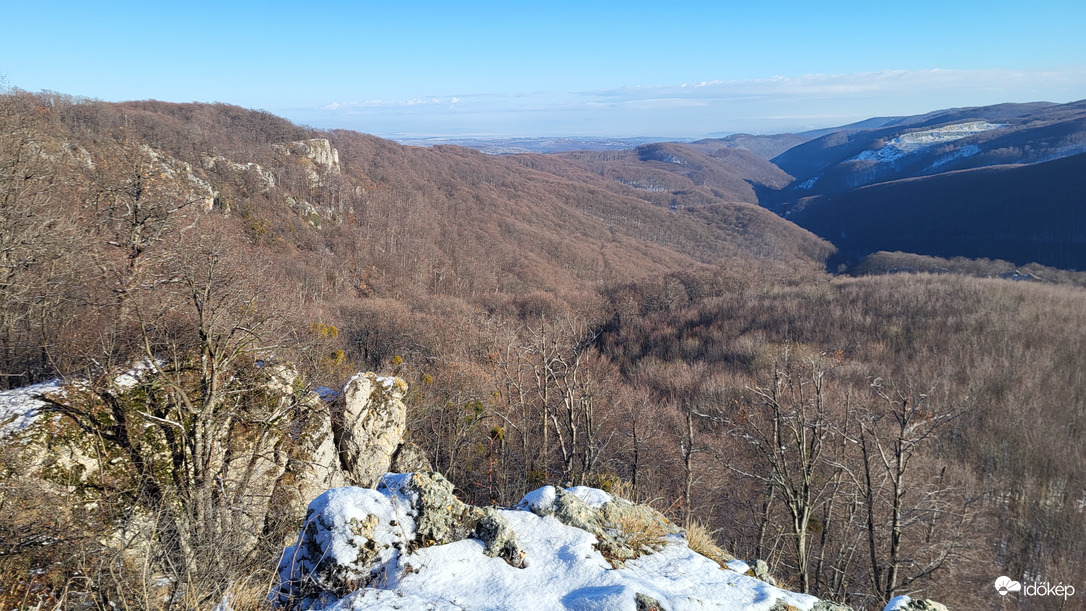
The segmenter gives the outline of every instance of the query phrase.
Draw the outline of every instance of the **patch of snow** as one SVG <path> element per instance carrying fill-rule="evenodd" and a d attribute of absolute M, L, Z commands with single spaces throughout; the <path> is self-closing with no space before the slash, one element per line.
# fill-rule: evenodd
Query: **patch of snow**
<path fill-rule="evenodd" d="M 970 144 L 962 147 L 953 152 L 938 159 L 927 168 L 927 171 L 934 170 L 947 164 L 954 160 L 966 158 L 979 154 L 980 150 L 978 146 Z"/>
<path fill-rule="evenodd" d="M 397 501 L 410 506 L 417 498 L 417 494 L 413 492 L 408 491 L 408 485 L 411 481 L 412 473 L 387 473 L 378 480 L 376 487 L 377 491 L 395 498 Z"/>
<path fill-rule="evenodd" d="M 350 378 L 344 386 L 345 388 L 358 378 L 369 375 L 373 375 L 375 382 L 387 390 L 395 387 L 397 378 L 393 376 L 378 376 L 371 374 L 362 372 L 358 372 Z"/>
<path fill-rule="evenodd" d="M 730 569 L 740 573 L 746 573 L 752 569 L 746 562 L 736 559 L 726 563 L 726 566 Z"/>
<path fill-rule="evenodd" d="M 145 372 L 156 372 L 156 364 L 149 359 L 145 359 L 134 366 L 126 372 L 119 375 L 114 378 L 114 385 L 120 389 L 125 390 L 130 389 L 140 382 Z"/>
<path fill-rule="evenodd" d="M 321 386 L 314 388 L 314 391 L 322 401 L 327 402 L 334 401 L 340 394 L 340 392 L 328 387 Z"/>
<path fill-rule="evenodd" d="M 816 184 L 820 177 L 816 176 L 816 177 L 810 179 L 804 182 L 797 186 L 798 189 L 806 190 L 810 190 Z"/>
<path fill-rule="evenodd" d="M 567 488 L 566 491 L 576 496 L 587 505 L 592 508 L 597 509 L 601 507 L 605 504 L 612 501 L 613 497 L 605 491 L 595 488 L 583 486 L 578 486 Z"/>
<path fill-rule="evenodd" d="M 926 130 L 904 133 L 888 141 L 879 150 L 866 150 L 848 160 L 871 160 L 882 163 L 894 162 L 908 154 L 927 149 L 934 145 L 957 140 L 1005 126 L 1005 124 L 994 124 L 983 121 L 968 122 L 944 126 Z"/>
<path fill-rule="evenodd" d="M 414 537 L 415 522 L 405 510 L 411 506 L 405 492 L 411 474 L 385 474 L 376 489 L 344 488 L 327 491 L 310 504 L 308 518 L 327 554 L 348 565 L 355 560 L 359 544 L 357 524 L 374 524 L 376 545 L 387 563 L 381 579 L 340 599 L 313 607 L 334 611 L 410 609 L 464 610 L 469 609 L 567 609 L 636 611 L 638 593 L 653 598 L 667 611 L 682 611 L 698 609 L 768 611 L 779 603 L 807 611 L 818 601 L 815 597 L 786 591 L 738 572 L 746 563 L 732 562 L 729 570 L 722 570 L 715 562 L 690 550 L 681 534 L 669 536 L 661 550 L 627 562 L 624 568 L 614 569 L 595 547 L 597 539 L 586 531 L 563 524 L 550 515 L 539 516 L 526 509 L 555 502 L 556 488 L 547 486 L 527 494 L 515 510 L 497 510 L 510 525 L 531 563 L 517 569 L 498 558 L 487 557 L 482 541 L 471 539 L 422 548 L 406 555 L 395 550 Z M 612 499 L 606 492 L 580 486 L 569 491 L 593 506 Z M 284 576 L 296 567 L 293 559 L 298 547 L 287 548 L 279 572 Z"/>
<path fill-rule="evenodd" d="M 882 611 L 900 611 L 904 610 L 912 599 L 907 595 L 901 595 L 891 599 Z"/>
<path fill-rule="evenodd" d="M 779 601 L 808 611 L 818 599 L 782 590 L 736 572 L 720 569 L 716 563 L 689 550 L 680 536 L 671 536 L 663 550 L 628 562 L 624 569 L 613 569 L 594 547 L 595 538 L 585 531 L 562 524 L 551 516 L 540 517 L 526 511 L 500 510 L 501 515 L 510 523 L 532 563 L 520 570 L 497 558 L 485 557 L 483 543 L 473 539 L 420 549 L 400 560 L 405 571 L 385 587 L 371 587 L 357 591 L 339 600 L 328 610 L 345 611 L 408 609 L 568 609 L 636 611 L 636 593 L 654 598 L 670 611 L 702 609 L 768 611 Z"/>
<path fill-rule="evenodd" d="M 546 486 L 537 489 L 526 494 L 515 507 L 517 510 L 529 511 L 536 514 L 551 513 L 556 497 L 556 488 L 553 486 Z"/>
<path fill-rule="evenodd" d="M 886 144 L 877 151 L 867 150 L 852 158 L 855 160 L 872 160 L 878 162 L 887 163 L 895 161 L 905 156 L 906 152 L 891 144 Z"/>
<path fill-rule="evenodd" d="M 50 381 L 28 386 L 0 392 L 0 439 L 19 432 L 34 422 L 43 406 L 47 404 L 36 397 L 48 392 L 54 392 L 60 390 L 61 384 L 59 380 L 55 379 Z"/>

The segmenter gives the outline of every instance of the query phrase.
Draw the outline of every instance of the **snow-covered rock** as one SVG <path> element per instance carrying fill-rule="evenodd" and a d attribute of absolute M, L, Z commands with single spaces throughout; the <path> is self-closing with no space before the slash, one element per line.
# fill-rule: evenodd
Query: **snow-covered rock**
<path fill-rule="evenodd" d="M 298 542 L 286 550 L 278 567 L 279 583 L 272 596 L 279 604 L 292 608 L 317 608 L 340 599 L 359 588 L 372 587 L 385 588 L 407 570 L 402 560 L 414 549 L 450 544 L 472 538 L 482 543 L 482 556 L 499 559 L 516 570 L 525 566 L 525 555 L 509 522 L 503 514 L 494 508 L 480 508 L 466 505 L 454 496 L 452 484 L 438 473 L 385 474 L 375 489 L 348 487 L 329 490 L 310 503 Z"/>
<path fill-rule="evenodd" d="M 906 595 L 901 595 L 890 600 L 882 611 L 948 611 L 947 607 L 940 603 L 926 599 L 914 599 Z"/>
<path fill-rule="evenodd" d="M 576 519 L 587 525 L 607 522 L 608 512 L 621 507 L 642 507 L 591 488 L 564 490 L 548 486 L 527 494 L 516 509 L 473 508 L 450 498 L 451 488 L 439 474 L 386 474 L 385 475 L 375 490 L 348 489 L 329 491 L 312 503 L 298 543 L 286 550 L 279 568 L 280 582 L 274 594 L 279 605 L 292 609 L 360 610 L 364 609 L 447 610 L 502 609 L 565 610 L 569 609 L 635 611 L 643 609 L 679 610 L 826 610 L 834 608 L 814 597 L 790 592 L 717 564 L 689 549 L 681 533 L 663 535 L 659 548 L 639 555 L 616 568 L 602 551 L 598 534 L 562 521 L 566 503 L 579 509 Z M 495 548 L 514 544 L 526 561 L 518 565 L 507 560 Z M 505 523 L 503 538 L 486 537 L 490 520 Z M 471 532 L 452 516 L 481 516 Z M 581 499 L 608 500 L 594 508 Z"/>

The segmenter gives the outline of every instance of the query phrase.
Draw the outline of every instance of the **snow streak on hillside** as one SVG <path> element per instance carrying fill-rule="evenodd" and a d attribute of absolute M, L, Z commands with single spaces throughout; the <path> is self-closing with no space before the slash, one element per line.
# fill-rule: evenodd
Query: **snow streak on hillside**
<path fill-rule="evenodd" d="M 995 124 L 984 121 L 973 121 L 902 134 L 888 141 L 884 146 L 877 150 L 867 150 L 850 159 L 859 161 L 872 160 L 879 162 L 893 162 L 908 154 L 926 149 L 934 145 L 953 141 L 1005 126 L 1005 124 Z"/>

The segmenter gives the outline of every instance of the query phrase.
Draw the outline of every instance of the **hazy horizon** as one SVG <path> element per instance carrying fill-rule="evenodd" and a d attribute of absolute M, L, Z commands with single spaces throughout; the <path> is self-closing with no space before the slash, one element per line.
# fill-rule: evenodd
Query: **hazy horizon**
<path fill-rule="evenodd" d="M 9 3 L 4 12 L 8 29 L 0 50 L 0 72 L 11 86 L 33 91 L 50 90 L 109 101 L 152 99 L 174 102 L 221 102 L 265 110 L 316 128 L 347 128 L 391 138 L 456 137 L 637 137 L 696 138 L 725 133 L 782 133 L 837 126 L 876 116 L 912 115 L 945 108 L 1034 101 L 1064 103 L 1086 98 L 1086 41 L 1077 30 L 1086 19 L 1086 4 L 1067 2 L 1035 2 L 1025 11 L 1017 3 L 972 1 L 952 3 L 916 2 L 906 8 L 848 1 L 823 7 L 795 1 L 762 6 L 723 2 L 689 2 L 676 4 L 551 2 L 543 8 L 492 2 L 453 4 L 420 1 L 390 5 L 334 1 L 308 6 L 279 2 L 221 4 L 201 1 L 177 5 L 120 2 L 104 5 L 64 2 L 43 5 Z"/>

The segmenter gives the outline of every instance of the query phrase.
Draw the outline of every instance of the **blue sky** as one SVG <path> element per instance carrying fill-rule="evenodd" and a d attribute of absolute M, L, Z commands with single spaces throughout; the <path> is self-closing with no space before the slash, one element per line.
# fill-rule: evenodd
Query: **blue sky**
<path fill-rule="evenodd" d="M 33 91 L 45 89 L 108 100 L 150 99 L 231 103 L 266 110 L 314 127 L 354 129 L 383 136 L 553 136 L 557 135 L 694 137 L 733 131 L 768 133 L 838 125 L 873 116 L 911 114 L 949 107 L 1043 100 L 1065 102 L 1086 98 L 1086 2 L 843 1 L 647 2 L 363 2 L 65 2 L 0 0 L 4 34 L 0 44 L 0 71 L 9 85 Z"/>

